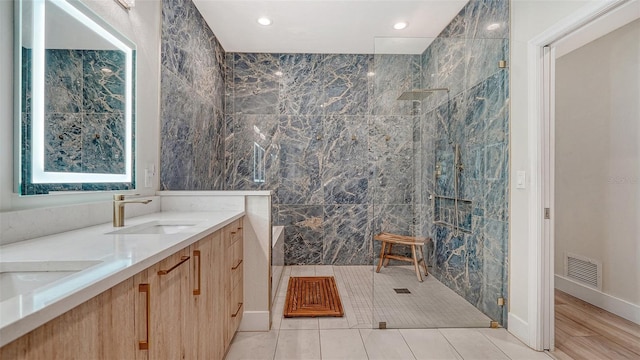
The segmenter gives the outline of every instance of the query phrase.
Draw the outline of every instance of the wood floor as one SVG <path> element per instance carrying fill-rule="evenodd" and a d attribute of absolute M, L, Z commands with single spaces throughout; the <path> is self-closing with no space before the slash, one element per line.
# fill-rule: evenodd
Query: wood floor
<path fill-rule="evenodd" d="M 592 360 L 609 359 L 640 359 L 640 325 L 636 324 L 560 291 L 555 290 L 555 344 L 556 350 L 549 354 L 558 359 L 573 359 L 577 360 L 586 359 Z"/>

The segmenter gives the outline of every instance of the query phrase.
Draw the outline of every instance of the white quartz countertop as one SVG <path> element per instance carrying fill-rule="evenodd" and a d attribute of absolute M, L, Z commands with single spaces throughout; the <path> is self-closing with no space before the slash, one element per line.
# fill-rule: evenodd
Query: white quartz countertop
<path fill-rule="evenodd" d="M 30 263 L 53 262 L 57 264 L 87 262 L 93 265 L 33 291 L 9 298 L 0 303 L 0 346 L 3 346 L 71 309 L 127 279 L 167 257 L 225 226 L 244 215 L 244 210 L 218 212 L 162 212 L 126 219 L 124 228 L 113 228 L 110 223 L 0 246 L 0 265 Z M 162 222 L 187 223 L 193 225 L 173 234 L 107 234 L 113 231 L 132 227 L 154 221 Z"/>

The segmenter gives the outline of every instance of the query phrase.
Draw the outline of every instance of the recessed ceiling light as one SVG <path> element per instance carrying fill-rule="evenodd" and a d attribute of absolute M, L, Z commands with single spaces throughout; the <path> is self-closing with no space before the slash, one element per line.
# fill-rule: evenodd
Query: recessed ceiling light
<path fill-rule="evenodd" d="M 271 25 L 272 23 L 271 19 L 270 19 L 266 17 L 261 17 L 257 19 L 257 21 L 260 25 L 267 26 Z"/>
<path fill-rule="evenodd" d="M 487 26 L 487 30 L 491 31 L 500 28 L 500 24 L 498 23 L 493 23 Z"/>
<path fill-rule="evenodd" d="M 397 30 L 401 30 L 407 27 L 408 25 L 408 23 L 406 22 L 398 22 L 393 25 L 393 28 Z"/>

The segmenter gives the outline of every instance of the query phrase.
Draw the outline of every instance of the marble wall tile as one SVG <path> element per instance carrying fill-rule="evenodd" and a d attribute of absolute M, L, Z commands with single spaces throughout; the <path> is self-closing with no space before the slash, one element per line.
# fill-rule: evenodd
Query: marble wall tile
<path fill-rule="evenodd" d="M 482 81 L 503 70 L 498 67 L 499 61 L 504 60 L 509 61 L 508 44 L 508 39 L 485 39 L 475 38 L 473 39 L 467 39 L 465 48 L 466 74 L 465 80 L 466 82 L 465 87 L 470 88 Z"/>
<path fill-rule="evenodd" d="M 249 114 L 278 114 L 279 87 L 279 76 L 276 74 L 280 71 L 280 64 L 278 55 L 274 54 L 234 53 L 234 60 L 233 76 L 234 88 L 234 108 L 236 113 Z"/>
<path fill-rule="evenodd" d="M 279 125 L 281 132 L 278 144 L 279 150 L 279 168 L 278 177 L 280 182 L 276 194 L 279 204 L 308 204 L 319 205 L 323 203 L 323 194 L 321 185 L 320 168 L 323 160 L 322 145 L 322 118 L 318 116 L 280 116 Z"/>
<path fill-rule="evenodd" d="M 280 68 L 281 74 L 279 90 L 279 113 L 289 115 L 316 115 L 324 113 L 325 93 L 323 86 L 324 84 L 324 66 L 325 54 L 282 54 L 280 57 Z"/>
<path fill-rule="evenodd" d="M 225 143 L 226 123 L 225 117 L 221 108 L 216 108 L 215 111 L 214 135 L 213 133 L 214 143 L 213 145 L 215 154 L 213 167 L 210 171 L 210 177 L 213 177 L 212 189 L 224 189 L 225 185 L 226 157 Z"/>
<path fill-rule="evenodd" d="M 163 71 L 161 74 L 161 97 L 162 101 L 161 128 L 162 145 L 166 141 L 174 141 L 188 139 L 191 137 L 194 126 L 193 120 L 194 116 L 194 108 L 193 97 L 189 96 L 189 88 L 185 82 L 177 76 L 170 72 Z"/>
<path fill-rule="evenodd" d="M 325 113 L 329 115 L 333 114 L 348 115 L 363 115 L 368 113 L 368 107 L 369 103 L 368 94 L 368 73 L 373 59 L 373 55 L 353 55 L 329 54 L 325 56 L 324 69 Z"/>
<path fill-rule="evenodd" d="M 194 49 L 194 44 L 205 43 L 203 37 L 208 39 L 209 35 L 207 34 L 200 14 L 191 0 L 179 0 L 167 1 L 163 1 L 162 18 L 161 63 L 164 70 L 169 71 L 181 77 L 189 84 L 193 84 L 196 77 L 195 71 L 198 70 L 197 66 L 196 53 L 199 49 Z"/>
<path fill-rule="evenodd" d="M 435 59 L 438 69 L 437 76 L 440 87 L 448 88 L 450 92 L 451 96 L 456 96 L 465 89 L 467 70 L 465 58 L 467 49 L 467 39 L 449 38 L 438 38 L 433 42 L 431 46 L 435 46 L 437 55 Z"/>
<path fill-rule="evenodd" d="M 287 237 L 284 245 L 285 249 L 285 265 L 318 265 L 323 264 L 323 227 L 324 225 L 323 206 L 319 205 L 278 205 L 278 212 L 279 224 L 284 224 Z"/>
<path fill-rule="evenodd" d="M 194 156 L 193 143 L 188 140 L 177 140 L 170 142 L 163 142 L 161 149 L 161 160 L 160 172 L 161 188 L 164 190 L 179 190 L 190 189 L 194 178 L 193 172 L 194 168 Z M 166 159 L 175 159 L 173 162 Z"/>
<path fill-rule="evenodd" d="M 224 53 L 224 68 L 223 66 L 224 73 L 224 115 L 230 115 L 235 114 L 234 105 L 234 82 L 233 78 L 234 64 L 234 53 Z"/>
<path fill-rule="evenodd" d="M 369 165 L 369 146 L 366 116 L 341 116 L 333 115 L 324 118 L 323 150 L 322 182 L 324 193 L 324 204 L 363 204 L 369 202 L 369 182 L 371 178 L 371 169 Z"/>
<path fill-rule="evenodd" d="M 509 37 L 509 4 L 508 0 L 470 0 L 467 4 L 441 33 L 438 37 L 457 38 L 485 38 L 492 39 Z M 500 26 L 496 29 L 492 30 L 487 29 L 488 25 L 496 23 Z"/>
<path fill-rule="evenodd" d="M 370 138 L 371 158 L 375 173 L 373 201 L 379 204 L 412 204 L 415 198 L 413 176 L 413 116 L 372 116 L 369 134 Z"/>
<path fill-rule="evenodd" d="M 509 39 L 509 0 L 471 0 L 465 8 L 464 20 L 465 34 L 465 38 L 484 39 Z M 487 29 L 490 24 L 497 24 L 500 26 L 495 29 Z"/>
<path fill-rule="evenodd" d="M 324 206 L 323 239 L 323 263 L 326 265 L 340 265 L 371 264 L 373 260 L 372 236 L 371 225 L 371 207 L 368 205 L 328 205 Z"/>
<path fill-rule="evenodd" d="M 235 150 L 234 143 L 235 138 L 234 121 L 234 115 L 225 115 L 224 118 L 225 123 L 224 144 L 224 183 L 224 190 L 233 189 L 233 184 L 235 184 L 235 156 L 234 158 Z"/>
<path fill-rule="evenodd" d="M 228 161 L 226 147 L 233 146 L 232 138 L 227 138 L 226 131 L 227 121 L 225 117 L 226 91 L 225 80 L 230 76 L 225 52 L 191 0 L 163 1 L 163 11 L 161 85 L 162 98 L 161 113 L 161 189 L 166 190 L 223 190 L 227 181 L 226 168 Z"/>
<path fill-rule="evenodd" d="M 277 190 L 280 184 L 279 169 L 281 163 L 280 154 L 280 140 L 283 136 L 280 126 L 280 117 L 276 115 L 246 115 L 238 114 L 233 116 L 233 136 L 232 143 L 233 151 L 231 155 L 233 163 L 230 174 L 225 175 L 234 181 L 229 184 L 229 189 L 238 190 Z M 266 171 L 263 181 L 256 181 L 256 169 L 262 162 Z M 254 150 L 257 145 L 265 151 L 261 157 L 256 157 Z M 273 195 L 272 200 L 276 204 L 279 198 Z"/>
<path fill-rule="evenodd" d="M 490 143 L 495 142 L 507 142 L 509 135 L 509 123 L 508 119 L 509 113 L 509 92 L 508 88 L 509 84 L 508 75 L 508 71 L 503 70 L 488 79 L 485 94 L 488 103 L 493 106 L 489 106 L 486 123 L 486 141 Z"/>

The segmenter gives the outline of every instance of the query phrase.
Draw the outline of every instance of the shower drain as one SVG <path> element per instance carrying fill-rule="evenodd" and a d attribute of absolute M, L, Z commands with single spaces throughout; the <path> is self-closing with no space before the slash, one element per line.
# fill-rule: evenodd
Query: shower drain
<path fill-rule="evenodd" d="M 406 288 L 394 288 L 394 291 L 399 294 L 410 294 L 411 292 Z"/>

